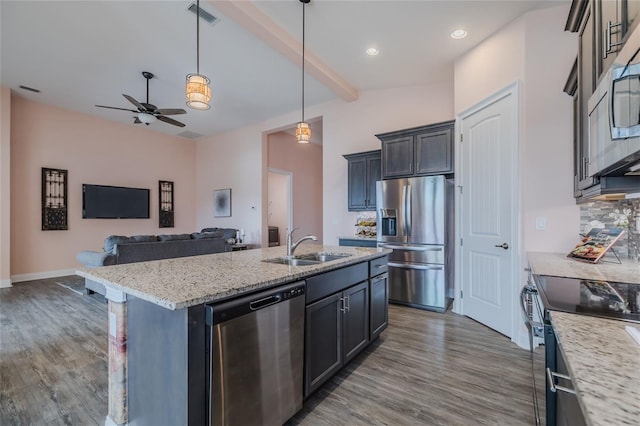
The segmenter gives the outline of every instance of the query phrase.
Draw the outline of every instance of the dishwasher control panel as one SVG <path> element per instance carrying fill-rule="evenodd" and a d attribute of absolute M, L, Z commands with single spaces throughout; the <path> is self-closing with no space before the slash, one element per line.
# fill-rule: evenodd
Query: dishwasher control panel
<path fill-rule="evenodd" d="M 299 296 L 303 295 L 305 292 L 305 286 L 303 285 L 298 287 L 297 287 L 285 292 L 283 292 L 282 296 L 284 300 Z"/>

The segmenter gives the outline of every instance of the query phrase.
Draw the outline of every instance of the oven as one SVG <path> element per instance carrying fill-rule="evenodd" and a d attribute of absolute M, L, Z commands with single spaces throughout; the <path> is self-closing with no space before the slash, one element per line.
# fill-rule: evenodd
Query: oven
<path fill-rule="evenodd" d="M 546 388 L 545 392 L 546 410 L 546 422 L 547 426 L 562 425 L 583 425 L 585 422 L 582 411 L 574 391 L 564 357 L 550 320 L 550 311 L 562 311 L 582 315 L 588 315 L 640 323 L 640 284 L 614 282 L 540 275 L 531 275 L 528 285 L 524 287 L 521 293 L 521 303 L 526 325 L 530 332 L 530 340 L 533 344 L 533 337 L 543 337 L 545 345 L 545 366 Z"/>

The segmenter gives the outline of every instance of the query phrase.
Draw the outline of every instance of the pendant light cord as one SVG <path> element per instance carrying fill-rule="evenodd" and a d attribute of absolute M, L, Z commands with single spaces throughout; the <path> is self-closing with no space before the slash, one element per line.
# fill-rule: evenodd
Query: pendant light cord
<path fill-rule="evenodd" d="M 303 23 L 302 46 L 302 122 L 304 122 L 304 118 L 305 96 L 305 8 L 306 4 L 303 2 Z"/>
<path fill-rule="evenodd" d="M 196 46 L 197 44 L 197 74 L 201 74 L 199 72 L 199 15 L 200 11 L 199 4 L 199 0 L 197 0 L 196 7 L 196 11 L 197 31 L 197 41 Z"/>

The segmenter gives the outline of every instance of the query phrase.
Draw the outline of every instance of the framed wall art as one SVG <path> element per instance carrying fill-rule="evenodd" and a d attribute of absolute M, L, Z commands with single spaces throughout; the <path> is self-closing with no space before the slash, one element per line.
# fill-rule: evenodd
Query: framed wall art
<path fill-rule="evenodd" d="M 231 189 L 220 189 L 218 190 L 214 190 L 214 217 L 231 217 Z"/>
<path fill-rule="evenodd" d="M 174 183 L 171 181 L 159 181 L 159 228 L 174 228 Z"/>
<path fill-rule="evenodd" d="M 42 230 L 68 230 L 68 202 L 67 198 L 68 176 L 68 171 L 63 169 L 41 168 L 41 177 L 42 189 L 41 193 L 42 207 Z"/>

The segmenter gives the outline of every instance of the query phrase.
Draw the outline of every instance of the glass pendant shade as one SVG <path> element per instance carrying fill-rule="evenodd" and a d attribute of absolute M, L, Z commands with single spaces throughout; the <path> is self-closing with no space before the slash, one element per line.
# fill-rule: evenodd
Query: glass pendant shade
<path fill-rule="evenodd" d="M 210 81 L 206 76 L 199 74 L 188 74 L 186 81 L 186 91 L 187 105 L 191 108 L 199 110 L 206 110 L 210 109 L 211 90 L 209 86 Z"/>
<path fill-rule="evenodd" d="M 310 142 L 311 135 L 311 131 L 308 123 L 304 122 L 300 122 L 297 124 L 296 131 L 296 139 L 298 143 L 305 144 Z"/>

